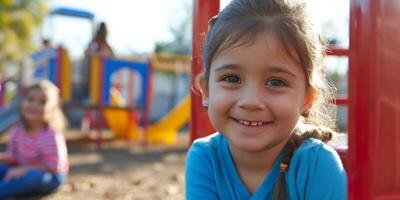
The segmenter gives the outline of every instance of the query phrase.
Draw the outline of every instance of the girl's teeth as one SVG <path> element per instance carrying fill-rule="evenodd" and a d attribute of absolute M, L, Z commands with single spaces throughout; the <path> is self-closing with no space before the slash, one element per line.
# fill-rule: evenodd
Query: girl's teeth
<path fill-rule="evenodd" d="M 247 126 L 259 126 L 263 125 L 263 122 L 252 121 L 240 120 L 239 119 L 239 123 L 240 123 Z"/>

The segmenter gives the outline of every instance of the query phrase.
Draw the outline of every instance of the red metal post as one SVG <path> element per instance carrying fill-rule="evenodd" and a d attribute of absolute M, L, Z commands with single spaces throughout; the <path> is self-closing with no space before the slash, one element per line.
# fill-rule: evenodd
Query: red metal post
<path fill-rule="evenodd" d="M 194 0 L 193 24 L 192 55 L 192 86 L 195 86 L 195 78 L 199 73 L 203 71 L 202 54 L 202 50 L 204 38 L 208 28 L 208 20 L 219 12 L 220 0 Z M 200 95 L 195 93 L 192 90 L 191 95 L 191 119 L 190 130 L 191 134 L 190 141 L 192 142 L 194 139 L 205 136 L 213 132 L 212 127 L 208 119 L 207 113 L 202 107 L 202 101 Z"/>
<path fill-rule="evenodd" d="M 399 82 L 400 68 L 400 28 L 399 24 L 400 14 L 400 0 L 351 0 L 350 24 L 349 81 L 349 161 L 348 165 L 349 183 L 349 200 L 367 200 L 400 199 L 400 86 Z"/>
<path fill-rule="evenodd" d="M 148 60 L 149 66 L 148 64 L 149 70 L 149 74 L 148 72 L 147 77 L 141 77 L 143 78 L 147 78 L 147 87 L 145 93 L 146 91 L 147 95 L 145 101 L 143 117 L 143 138 L 142 145 L 147 145 L 148 143 L 148 138 L 147 140 L 148 134 L 148 129 L 150 125 L 151 104 L 152 102 L 153 97 L 152 74 L 153 73 L 152 68 L 153 70 L 152 64 L 150 60 Z"/>
<path fill-rule="evenodd" d="M 136 77 L 134 73 L 135 72 L 128 72 L 128 92 L 126 93 L 128 93 L 127 97 L 128 95 L 127 101 L 128 105 L 133 105 L 135 104 L 134 89 L 134 84 L 135 86 L 134 82 Z"/>
<path fill-rule="evenodd" d="M 348 56 L 348 49 L 338 48 L 328 48 L 326 52 L 327 55 L 338 56 Z"/>
<path fill-rule="evenodd" d="M 4 105 L 5 103 L 4 98 L 5 100 L 5 96 L 6 88 L 5 87 L 7 82 L 6 81 L 2 79 L 1 74 L 0 75 L 0 111 L 2 110 L 5 105 Z"/>
<path fill-rule="evenodd" d="M 326 50 L 326 54 L 329 56 L 343 56 L 341 57 L 347 56 L 348 58 L 348 54 L 349 50 L 348 49 L 327 47 L 329 48 Z M 347 96 L 338 96 L 340 97 L 336 97 L 336 99 L 335 99 L 330 102 L 333 103 L 339 106 L 347 106 L 348 102 L 348 100 Z"/>
<path fill-rule="evenodd" d="M 349 199 L 362 199 L 367 200 L 371 199 L 370 186 L 369 182 L 371 177 L 369 173 L 371 160 L 368 153 L 370 150 L 368 139 L 374 129 L 374 123 L 369 123 L 374 121 L 373 105 L 371 103 L 373 92 L 375 86 L 369 82 L 373 80 L 373 74 L 374 67 L 370 63 L 374 62 L 373 56 L 376 54 L 376 37 L 372 34 L 374 25 L 368 23 L 373 23 L 371 7 L 373 2 L 369 0 L 362 2 L 358 0 L 351 1 L 350 22 L 350 41 L 349 64 L 349 152 L 348 169 L 349 191 Z M 364 19 L 368 21 L 358 25 L 358 23 L 363 21 Z M 364 42 L 362 41 L 368 41 L 368 44 Z"/>

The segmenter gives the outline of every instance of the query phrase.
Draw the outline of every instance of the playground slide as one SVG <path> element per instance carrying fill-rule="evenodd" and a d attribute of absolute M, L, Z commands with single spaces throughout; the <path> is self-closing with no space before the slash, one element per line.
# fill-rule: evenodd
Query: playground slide
<path fill-rule="evenodd" d="M 0 133 L 2 133 L 8 129 L 10 127 L 19 121 L 20 117 L 18 109 L 19 109 L 19 100 L 16 100 L 7 107 L 1 111 L 0 112 Z"/>
<path fill-rule="evenodd" d="M 176 142 L 178 130 L 182 127 L 189 121 L 190 115 L 190 95 L 187 95 L 180 103 L 160 120 L 154 124 L 150 125 L 146 133 L 147 142 L 152 143 L 157 143 L 172 144 Z M 105 109 L 104 114 L 108 124 L 114 134 L 116 138 L 128 138 L 132 140 L 138 140 L 139 136 L 139 129 L 136 123 L 131 120 L 130 112 L 126 110 L 119 110 Z M 111 92 L 111 105 L 115 106 L 119 106 L 123 107 L 125 104 L 118 90 L 113 89 Z"/>
<path fill-rule="evenodd" d="M 154 124 L 149 127 L 147 134 L 147 139 L 149 143 L 158 143 L 171 144 L 175 143 L 177 138 L 178 130 L 182 127 L 189 121 L 190 117 L 190 95 L 188 95 L 180 102 L 168 113 L 164 117 Z"/>
<path fill-rule="evenodd" d="M 127 138 L 128 136 L 128 131 L 130 125 L 131 127 L 129 120 L 130 119 L 129 115 L 129 111 L 125 110 L 120 110 L 104 108 L 103 113 L 109 126 L 113 133 L 116 138 Z M 114 88 L 112 88 L 110 92 L 111 100 L 111 105 L 114 106 L 118 107 L 119 106 L 124 107 L 125 103 L 122 97 L 122 96 L 118 90 Z"/>

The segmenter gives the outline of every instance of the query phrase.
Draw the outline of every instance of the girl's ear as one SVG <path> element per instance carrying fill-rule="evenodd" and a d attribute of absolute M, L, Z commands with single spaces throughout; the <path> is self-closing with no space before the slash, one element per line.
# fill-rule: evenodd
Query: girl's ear
<path fill-rule="evenodd" d="M 314 88 L 310 87 L 307 91 L 305 96 L 304 99 L 303 111 L 301 112 L 306 112 L 310 110 L 315 100 L 316 96 L 316 90 Z"/>
<path fill-rule="evenodd" d="M 208 104 L 208 86 L 206 78 L 204 74 L 205 73 L 200 73 L 202 74 L 197 75 L 196 80 L 197 84 L 196 84 L 198 89 L 200 90 L 202 97 L 202 104 L 204 105 Z"/>

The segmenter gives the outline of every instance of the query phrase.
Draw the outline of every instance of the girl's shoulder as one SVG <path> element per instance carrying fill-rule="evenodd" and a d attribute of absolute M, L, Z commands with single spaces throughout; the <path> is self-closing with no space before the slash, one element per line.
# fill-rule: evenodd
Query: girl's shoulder
<path fill-rule="evenodd" d="M 40 133 L 43 135 L 52 136 L 62 135 L 62 133 L 52 128 L 48 127 L 49 128 L 43 129 L 44 130 Z"/>
<path fill-rule="evenodd" d="M 345 199 L 347 192 L 346 193 L 347 177 L 346 172 L 336 151 L 331 147 L 317 139 L 306 139 L 300 147 L 296 151 L 292 158 L 286 178 L 291 198 L 289 199 L 328 199 Z M 300 198 L 299 194 L 303 195 Z"/>
<path fill-rule="evenodd" d="M 10 133 L 11 135 L 15 135 L 21 133 L 25 133 L 26 131 L 26 130 L 22 124 L 20 123 L 17 124 L 12 127 L 11 126 Z"/>
<path fill-rule="evenodd" d="M 188 153 L 188 157 L 191 158 L 195 158 L 206 159 L 206 158 L 210 161 L 209 159 L 214 160 L 218 160 L 218 158 L 222 156 L 227 154 L 227 152 L 225 148 L 228 146 L 226 144 L 227 142 L 224 136 L 217 132 L 208 136 L 201 138 L 195 140 L 189 149 Z"/>
<path fill-rule="evenodd" d="M 324 143 L 320 140 L 312 138 L 305 139 L 301 146 L 297 149 L 293 156 L 292 160 L 305 160 L 317 162 L 328 162 L 341 163 L 340 158 L 337 152 L 330 146 Z"/>
<path fill-rule="evenodd" d="M 210 150 L 215 150 L 219 148 L 220 147 L 222 142 L 224 142 L 224 137 L 219 133 L 217 132 L 215 133 L 205 137 L 196 139 L 193 143 L 191 147 L 191 149 L 195 149 Z"/>
<path fill-rule="evenodd" d="M 312 138 L 309 138 L 305 139 L 298 149 L 297 151 L 301 152 L 304 151 L 324 151 L 335 152 L 335 150 L 330 146 L 318 139 Z"/>

